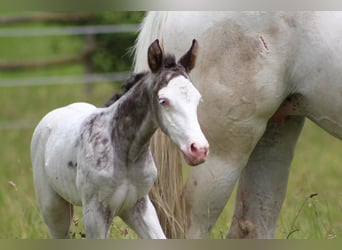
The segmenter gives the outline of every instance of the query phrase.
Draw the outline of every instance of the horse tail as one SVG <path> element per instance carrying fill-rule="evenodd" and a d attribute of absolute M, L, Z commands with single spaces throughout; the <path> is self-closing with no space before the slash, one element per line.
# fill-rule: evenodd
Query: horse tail
<path fill-rule="evenodd" d="M 158 170 L 158 178 L 150 194 L 150 197 L 156 208 L 161 225 L 168 239 L 169 238 L 185 238 L 185 232 L 186 221 L 185 210 L 185 203 L 182 195 L 183 187 L 182 162 L 181 154 L 178 149 L 165 134 L 158 130 L 151 140 L 151 148 Z"/>
<path fill-rule="evenodd" d="M 182 193 L 183 189 L 182 159 L 178 149 L 165 134 L 158 130 L 152 138 L 151 143 L 151 148 L 158 171 L 158 177 L 150 193 L 150 197 L 156 209 L 162 227 L 167 238 L 185 238 L 186 219 L 185 204 Z M 134 57 L 134 72 L 140 72 L 148 69 L 147 60 L 147 50 L 151 42 L 158 38 L 163 45 L 163 25 L 167 18 L 167 12 L 150 12 L 144 19 L 140 28 L 139 34 L 134 48 L 135 52 Z"/>

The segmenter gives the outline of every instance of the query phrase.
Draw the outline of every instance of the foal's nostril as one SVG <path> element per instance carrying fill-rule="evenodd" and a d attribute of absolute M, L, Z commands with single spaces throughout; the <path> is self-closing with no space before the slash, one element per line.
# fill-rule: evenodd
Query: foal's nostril
<path fill-rule="evenodd" d="M 196 143 L 192 143 L 190 147 L 190 151 L 192 155 L 196 155 L 198 151 L 198 147 Z"/>
<path fill-rule="evenodd" d="M 199 144 L 194 142 L 195 143 L 190 144 L 190 146 L 187 151 L 183 151 L 184 156 L 186 160 L 190 165 L 195 166 L 199 164 L 204 162 L 208 155 L 209 149 L 209 144 L 207 143 L 203 143 Z"/>
<path fill-rule="evenodd" d="M 196 157 L 206 157 L 208 154 L 209 149 L 209 145 L 201 146 L 200 145 L 196 143 L 192 143 L 190 146 L 190 150 L 191 154 L 192 155 Z"/>

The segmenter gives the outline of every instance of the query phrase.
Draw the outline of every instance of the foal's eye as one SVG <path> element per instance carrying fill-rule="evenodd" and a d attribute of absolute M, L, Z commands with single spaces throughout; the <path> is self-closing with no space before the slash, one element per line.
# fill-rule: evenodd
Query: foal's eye
<path fill-rule="evenodd" d="M 159 104 L 162 106 L 168 106 L 169 104 L 169 100 L 166 98 L 160 98 L 159 100 Z"/>

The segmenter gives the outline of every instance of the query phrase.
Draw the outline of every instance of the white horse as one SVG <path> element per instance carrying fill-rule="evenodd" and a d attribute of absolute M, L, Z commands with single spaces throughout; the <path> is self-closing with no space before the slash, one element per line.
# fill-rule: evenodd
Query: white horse
<path fill-rule="evenodd" d="M 148 49 L 148 57 L 149 71 L 133 75 L 125 87 L 127 91 L 122 97 L 117 95 L 109 101 L 114 103 L 104 108 L 98 108 L 88 103 L 75 103 L 52 111 L 43 118 L 35 129 L 31 144 L 31 152 L 35 190 L 39 206 L 52 238 L 69 238 L 69 227 L 73 212 L 73 205 L 82 205 L 86 238 L 106 238 L 114 216 L 120 216 L 141 238 L 165 238 L 154 208 L 150 201 L 148 194 L 158 174 L 149 147 L 150 138 L 158 126 L 166 133 L 182 152 L 186 161 L 193 166 L 200 164 L 206 159 L 209 145 L 200 128 L 197 118 L 197 109 L 201 96 L 190 80 L 188 73 L 194 68 L 198 46 L 195 40 L 187 53 L 177 63 L 173 55 L 164 55 L 157 39 Z"/>
<path fill-rule="evenodd" d="M 190 74 L 206 103 L 199 108 L 199 121 L 211 146 L 211 153 L 206 162 L 196 169 L 191 169 L 183 193 L 174 196 L 185 198 L 185 207 L 183 214 L 178 211 L 175 217 L 187 238 L 208 238 L 211 230 L 229 198 L 235 184 L 239 178 L 237 198 L 231 226 L 227 234 L 227 238 L 274 238 L 277 220 L 285 196 L 290 165 L 297 140 L 306 117 L 337 138 L 342 139 L 342 12 L 172 12 L 151 12 L 144 19 L 136 46 L 136 61 L 135 70 L 139 71 L 146 68 L 146 56 L 144 52 L 151 39 L 160 38 L 165 49 L 174 51 L 178 55 L 191 37 L 195 37 L 201 46 L 196 69 Z M 156 158 L 162 151 L 165 155 L 170 147 L 163 147 L 159 136 L 154 140 Z M 173 208 L 178 201 L 175 197 L 174 204 L 164 204 L 162 209 L 174 213 Z M 170 232 L 171 237 L 178 237 L 182 233 Z M 163 163 L 157 163 L 167 171 Z"/>

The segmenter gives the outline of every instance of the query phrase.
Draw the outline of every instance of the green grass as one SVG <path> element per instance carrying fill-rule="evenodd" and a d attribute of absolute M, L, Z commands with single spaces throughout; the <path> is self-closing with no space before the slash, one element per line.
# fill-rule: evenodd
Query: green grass
<path fill-rule="evenodd" d="M 341 186 L 342 166 L 341 141 L 331 136 L 323 131 L 314 124 L 307 121 L 305 127 L 298 144 L 295 157 L 290 174 L 287 196 L 282 211 L 279 222 L 278 231 L 278 236 L 285 239 L 291 231 L 294 231 L 289 238 L 303 238 L 318 239 L 339 238 L 342 234 L 342 197 Z M 317 195 L 309 199 L 310 195 L 317 193 Z"/>

